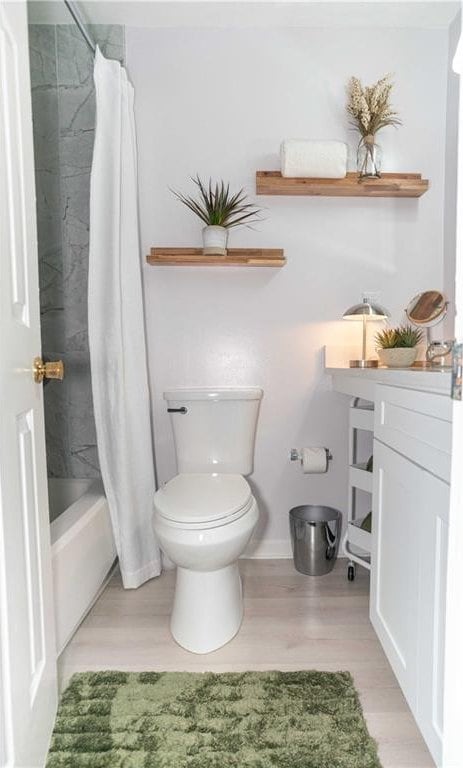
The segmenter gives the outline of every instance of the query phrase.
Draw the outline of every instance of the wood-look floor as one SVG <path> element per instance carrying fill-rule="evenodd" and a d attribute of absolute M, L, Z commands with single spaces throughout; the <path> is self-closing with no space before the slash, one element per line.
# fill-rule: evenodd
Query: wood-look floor
<path fill-rule="evenodd" d="M 430 768 L 434 765 L 368 618 L 368 573 L 359 568 L 354 583 L 347 582 L 345 561 L 339 560 L 333 573 L 320 578 L 307 577 L 297 573 L 290 560 L 241 560 L 240 565 L 245 593 L 245 617 L 239 634 L 226 646 L 206 656 L 190 654 L 174 643 L 169 631 L 169 617 L 175 582 L 175 572 L 169 571 L 135 591 L 122 590 L 120 576 L 116 573 L 59 660 L 62 687 L 74 672 L 99 669 L 140 670 L 236 671 L 274 669 L 284 670 L 313 669 L 332 671 L 347 670 L 351 672 L 360 695 L 371 736 L 377 739 L 383 768 Z"/>

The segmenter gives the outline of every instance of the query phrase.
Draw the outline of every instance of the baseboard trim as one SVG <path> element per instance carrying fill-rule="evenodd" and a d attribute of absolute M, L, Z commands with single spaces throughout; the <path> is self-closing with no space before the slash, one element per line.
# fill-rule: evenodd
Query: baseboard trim
<path fill-rule="evenodd" d="M 252 540 L 241 557 L 251 559 L 292 559 L 292 552 L 291 543 L 288 539 L 278 540 Z"/>
<path fill-rule="evenodd" d="M 255 540 L 250 543 L 241 557 L 245 559 L 293 559 L 291 542 L 287 540 Z M 338 555 L 338 560 L 346 560 L 346 557 L 341 551 Z"/>

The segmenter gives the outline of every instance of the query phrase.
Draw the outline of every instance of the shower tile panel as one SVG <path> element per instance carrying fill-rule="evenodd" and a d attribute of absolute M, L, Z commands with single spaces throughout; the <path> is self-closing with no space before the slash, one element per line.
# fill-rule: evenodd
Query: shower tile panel
<path fill-rule="evenodd" d="M 125 51 L 125 31 L 123 26 L 117 25 L 89 25 L 89 30 L 92 37 L 99 46 L 103 54 L 108 58 L 120 61 L 122 63 L 124 63 Z"/>
<path fill-rule="evenodd" d="M 88 348 L 83 351 L 76 351 L 68 353 L 70 374 L 68 382 L 69 390 L 69 400 L 68 421 L 69 427 L 70 469 L 72 477 L 99 477 L 99 467 L 95 436 L 95 431 L 92 401 L 91 380 L 88 362 Z"/>
<path fill-rule="evenodd" d="M 54 27 L 34 25 L 30 29 L 30 54 L 32 93 L 32 108 L 34 123 L 34 150 L 35 156 L 40 286 L 42 311 L 46 311 L 62 305 L 62 252 L 61 225 L 59 213 L 60 182 L 57 75 L 56 68 Z"/>
<path fill-rule="evenodd" d="M 42 335 L 42 346 L 45 356 L 51 360 L 55 357 L 58 359 L 64 354 L 65 340 L 64 312 L 63 307 L 53 307 L 42 311 L 41 315 Z M 58 385 L 51 387 L 53 392 L 63 388 L 62 386 Z"/>
<path fill-rule="evenodd" d="M 31 85 L 33 89 L 42 86 L 57 85 L 56 66 L 55 33 L 55 27 L 52 25 L 29 25 L 29 47 L 30 63 Z"/>
<path fill-rule="evenodd" d="M 53 382 L 44 389 L 46 424 L 47 456 L 49 475 L 55 477 L 91 478 L 100 476 L 92 401 L 88 340 L 87 306 L 90 178 L 95 122 L 95 100 L 93 80 L 93 57 L 82 37 L 74 25 L 33 25 L 29 27 L 37 195 L 43 355 L 49 358 L 63 358 L 66 374 L 63 383 Z M 97 25 L 89 29 L 105 56 L 124 61 L 124 30 L 121 26 Z"/>
<path fill-rule="evenodd" d="M 32 109 L 37 130 L 34 135 L 34 147 L 37 154 L 38 163 L 37 168 L 40 172 L 47 174 L 59 172 L 58 127 L 58 95 L 56 85 L 38 87 L 32 91 Z"/>
<path fill-rule="evenodd" d="M 100 477 L 100 472 L 98 454 L 97 448 L 95 444 L 91 444 L 87 445 L 83 443 L 79 443 L 75 448 L 71 445 L 70 450 L 70 476 L 75 477 Z"/>
<path fill-rule="evenodd" d="M 67 393 L 68 385 L 65 378 L 59 386 L 53 387 L 47 384 L 44 389 L 44 400 L 46 420 L 46 451 L 49 476 L 64 478 L 72 477 L 70 470 L 69 432 L 67 414 L 68 397 Z M 50 357 L 56 359 L 62 358 L 66 364 L 65 357 L 62 353 L 51 350 Z"/>

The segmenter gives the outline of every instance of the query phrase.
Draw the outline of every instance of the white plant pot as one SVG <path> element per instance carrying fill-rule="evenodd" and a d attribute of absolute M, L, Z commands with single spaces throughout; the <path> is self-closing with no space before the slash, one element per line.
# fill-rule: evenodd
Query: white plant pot
<path fill-rule="evenodd" d="M 411 348 L 402 348 L 380 349 L 377 350 L 381 364 L 388 367 L 399 368 L 410 367 L 415 362 L 417 355 L 417 347 Z"/>
<path fill-rule="evenodd" d="M 227 251 L 228 231 L 225 227 L 212 225 L 210 225 L 203 228 L 202 232 L 203 236 L 203 253 L 206 255 L 216 255 L 227 256 Z"/>

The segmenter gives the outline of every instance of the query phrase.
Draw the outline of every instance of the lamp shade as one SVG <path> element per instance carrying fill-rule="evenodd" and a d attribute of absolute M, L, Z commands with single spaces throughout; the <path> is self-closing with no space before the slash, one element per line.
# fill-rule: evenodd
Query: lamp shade
<path fill-rule="evenodd" d="M 352 306 L 345 311 L 342 319 L 351 320 L 381 321 L 389 317 L 388 311 L 380 305 L 369 302 L 368 299 L 364 299 L 363 302 Z"/>

